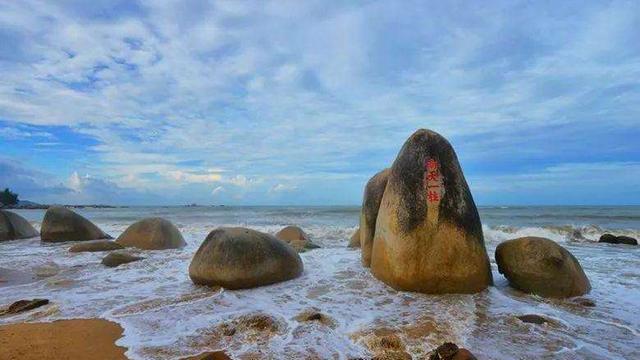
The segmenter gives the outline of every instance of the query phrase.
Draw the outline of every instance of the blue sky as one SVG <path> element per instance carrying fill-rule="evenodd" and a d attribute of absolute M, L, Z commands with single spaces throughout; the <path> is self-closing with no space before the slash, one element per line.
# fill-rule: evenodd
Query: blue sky
<path fill-rule="evenodd" d="M 14 188 L 25 199 L 48 203 L 169 204 L 360 204 L 363 185 L 375 172 L 390 165 L 405 139 L 417 128 L 430 128 L 446 136 L 454 145 L 477 204 L 640 204 L 640 1 L 485 2 L 397 1 L 190 1 L 0 1 L 0 186 Z"/>

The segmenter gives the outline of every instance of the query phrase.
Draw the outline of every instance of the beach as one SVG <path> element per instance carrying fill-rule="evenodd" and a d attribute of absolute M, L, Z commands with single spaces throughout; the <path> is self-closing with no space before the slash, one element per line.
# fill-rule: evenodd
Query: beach
<path fill-rule="evenodd" d="M 398 353 L 420 358 L 447 340 L 469 349 L 480 359 L 629 359 L 640 358 L 640 250 L 635 246 L 597 243 L 599 236 L 606 232 L 640 238 L 640 207 L 478 207 L 495 285 L 474 295 L 429 295 L 395 290 L 373 277 L 360 263 L 360 250 L 346 247 L 358 224 L 360 207 L 138 207 L 76 210 L 115 238 L 138 219 L 153 216 L 165 217 L 178 227 L 188 245 L 182 249 L 131 252 L 145 259 L 110 269 L 100 263 L 106 253 L 69 253 L 70 243 L 42 243 L 39 238 L 0 242 L 0 255 L 0 276 L 0 307 L 21 299 L 48 298 L 49 304 L 24 313 L 0 317 L 0 332 L 13 334 L 11 338 L 3 338 L 1 358 L 9 354 L 30 354 L 18 358 L 47 358 L 47 353 L 30 352 L 31 338 L 45 343 L 44 348 L 84 349 L 88 341 L 99 347 L 91 349 L 105 358 L 158 359 L 178 359 L 220 350 L 237 359 L 330 358 L 344 359 L 369 358 L 381 353 Z M 271 285 L 243 290 L 230 290 L 193 285 L 188 276 L 188 266 L 195 252 L 210 231 L 220 226 L 242 226 L 273 234 L 290 223 L 302 227 L 320 248 L 301 253 L 305 271 L 299 278 Z M 493 254 L 498 243 L 520 236 L 540 236 L 554 240 L 573 253 L 580 262 L 593 287 L 590 293 L 579 298 L 549 299 L 523 293 L 509 287 L 505 278 L 498 273 Z M 64 332 L 68 344 L 42 334 L 72 318 Z M 15 210 L 39 229 L 44 210 Z M 529 314 L 541 315 L 548 321 L 544 324 L 525 323 L 516 317 Z M 381 338 L 397 338 L 397 349 L 381 349 Z M 308 321 L 299 316 L 313 310 L 322 321 Z M 94 330 L 100 335 L 86 337 Z"/>

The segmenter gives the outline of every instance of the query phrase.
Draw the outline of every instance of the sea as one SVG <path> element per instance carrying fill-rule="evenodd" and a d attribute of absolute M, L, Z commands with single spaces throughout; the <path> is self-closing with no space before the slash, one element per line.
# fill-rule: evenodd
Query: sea
<path fill-rule="evenodd" d="M 175 359 L 219 349 L 238 359 L 365 359 L 374 357 L 380 346 L 379 336 L 390 334 L 399 339 L 400 347 L 416 359 L 424 358 L 428 352 L 444 342 L 453 342 L 470 350 L 480 359 L 640 359 L 640 246 L 597 243 L 601 234 L 610 233 L 640 238 L 640 207 L 566 206 L 540 207 L 509 206 L 479 207 L 485 241 L 493 272 L 495 285 L 475 295 L 431 295 L 396 291 L 377 280 L 360 264 L 360 250 L 346 247 L 358 224 L 360 207 L 265 207 L 161 207 L 87 208 L 75 210 L 115 237 L 140 218 L 159 216 L 171 220 L 180 230 L 189 246 L 179 250 L 137 251 L 146 259 L 114 268 L 105 268 L 100 262 L 105 253 L 68 253 L 71 243 L 45 244 L 37 238 L 0 243 L 0 267 L 33 273 L 38 276 L 36 282 L 0 287 L 0 306 L 22 299 L 48 298 L 51 305 L 17 316 L 0 317 L 0 324 L 79 318 L 104 318 L 121 324 L 125 332 L 116 344 L 129 348 L 126 355 L 133 359 Z M 220 226 L 242 226 L 273 234 L 290 223 L 302 227 L 321 248 L 302 253 L 304 272 L 299 278 L 270 286 L 235 291 L 195 286 L 188 277 L 188 267 L 193 255 L 209 232 Z M 539 236 L 554 240 L 569 250 L 580 262 L 592 285 L 590 293 L 578 299 L 547 299 L 513 290 L 498 271 L 494 258 L 495 246 L 506 240 L 523 236 Z M 265 314 L 275 321 L 275 331 L 224 336 L 216 329 L 247 314 Z M 295 317 L 308 309 L 314 309 L 331 318 L 331 326 L 316 323 L 300 323 Z M 45 210 L 15 210 L 39 229 Z M 535 313 L 550 320 L 542 325 L 521 322 L 516 316 Z M 596 306 L 585 306 L 584 301 L 593 302 Z"/>

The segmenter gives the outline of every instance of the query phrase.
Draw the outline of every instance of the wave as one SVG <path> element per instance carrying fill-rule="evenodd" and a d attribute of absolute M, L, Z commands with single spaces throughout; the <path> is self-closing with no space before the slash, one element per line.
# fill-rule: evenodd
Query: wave
<path fill-rule="evenodd" d="M 621 235 L 630 236 L 636 238 L 640 237 L 640 231 L 636 229 L 607 229 L 595 224 L 590 224 L 581 226 L 571 225 L 528 226 L 513 226 L 507 225 L 483 226 L 485 240 L 491 242 L 499 242 L 515 238 L 527 236 L 535 236 L 548 238 L 558 242 L 597 242 L 602 235 L 606 233 L 611 233 L 615 235 Z"/>

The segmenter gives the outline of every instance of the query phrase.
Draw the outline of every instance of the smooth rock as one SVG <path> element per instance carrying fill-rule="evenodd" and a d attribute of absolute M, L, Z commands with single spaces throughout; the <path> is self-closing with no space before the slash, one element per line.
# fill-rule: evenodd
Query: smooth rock
<path fill-rule="evenodd" d="M 111 240 L 93 240 L 75 244 L 69 248 L 69 252 L 94 252 L 109 251 L 123 249 L 123 246 Z"/>
<path fill-rule="evenodd" d="M 14 240 L 35 237 L 39 235 L 38 231 L 23 217 L 13 212 L 5 210 L 0 210 L 0 241 Z"/>
<path fill-rule="evenodd" d="M 303 252 L 312 249 L 319 248 L 319 246 L 310 241 L 309 237 L 302 229 L 297 226 L 290 225 L 280 230 L 275 236 L 276 238 L 286 242 L 294 248 L 298 252 Z"/>
<path fill-rule="evenodd" d="M 446 342 L 434 350 L 430 353 L 429 360 L 478 360 L 471 352 L 463 348 L 459 348 L 455 343 Z"/>
<path fill-rule="evenodd" d="M 590 283 L 577 259 L 567 250 L 553 241 L 545 238 L 535 237 L 525 237 L 509 240 L 498 245 L 496 249 L 495 256 L 499 272 L 505 275 L 511 286 L 522 291 L 545 297 L 562 298 L 584 295 L 589 292 L 591 288 Z"/>
<path fill-rule="evenodd" d="M 351 237 L 350 240 L 348 247 L 351 248 L 360 248 L 360 229 L 358 228 Z"/>
<path fill-rule="evenodd" d="M 109 235 L 105 233 L 93 223 L 82 216 L 67 208 L 58 206 L 54 206 L 49 208 L 45 214 L 41 229 L 41 237 L 42 241 L 47 242 L 84 241 L 88 240 L 111 239 Z"/>
<path fill-rule="evenodd" d="M 370 267 L 373 243 L 376 227 L 376 223 L 380 206 L 390 173 L 390 169 L 384 169 L 373 176 L 367 183 L 365 187 L 362 206 L 360 216 L 360 234 L 361 256 L 362 264 L 366 267 Z"/>
<path fill-rule="evenodd" d="M 539 315 L 533 314 L 527 314 L 525 315 L 517 316 L 518 319 L 525 323 L 530 323 L 540 325 L 550 322 L 544 317 Z"/>
<path fill-rule="evenodd" d="M 49 303 L 49 299 L 33 299 L 31 300 L 20 300 L 13 303 L 3 310 L 0 310 L 0 316 L 5 315 L 9 315 L 16 314 L 37 308 L 45 305 Z"/>
<path fill-rule="evenodd" d="M 211 232 L 200 246 L 193 258 L 189 268 L 189 275 L 193 282 L 199 285 L 220 286 L 230 289 L 250 288 L 285 281 L 298 277 L 303 272 L 303 263 L 297 252 L 285 242 L 278 240 L 274 236 L 249 229 L 237 227 L 221 227 Z"/>
<path fill-rule="evenodd" d="M 130 226 L 117 238 L 116 242 L 125 247 L 133 247 L 144 250 L 157 250 L 181 248 L 187 245 L 178 228 L 169 221 L 164 218 L 146 218 L 135 223 Z"/>
<path fill-rule="evenodd" d="M 112 252 L 105 256 L 102 261 L 102 264 L 108 267 L 116 267 L 120 265 L 141 260 L 145 258 L 143 257 L 136 256 L 123 252 Z"/>
<path fill-rule="evenodd" d="M 628 236 L 623 236 L 625 235 L 618 236 L 611 234 L 606 233 L 608 234 L 604 234 L 600 237 L 599 242 L 606 243 L 617 244 L 634 245 L 638 245 L 638 243 L 636 239 Z"/>
<path fill-rule="evenodd" d="M 371 271 L 375 277 L 398 290 L 436 294 L 449 293 L 475 293 L 486 289 L 492 282 L 490 263 L 485 249 L 483 233 L 478 212 L 454 150 L 446 139 L 433 131 L 421 129 L 415 132 L 404 144 L 390 170 L 388 180 L 380 206 L 377 218 L 371 258 Z"/>

